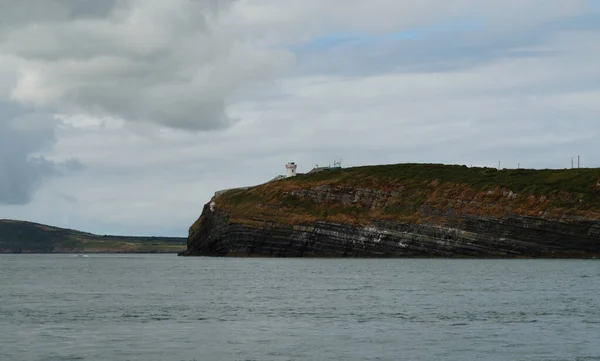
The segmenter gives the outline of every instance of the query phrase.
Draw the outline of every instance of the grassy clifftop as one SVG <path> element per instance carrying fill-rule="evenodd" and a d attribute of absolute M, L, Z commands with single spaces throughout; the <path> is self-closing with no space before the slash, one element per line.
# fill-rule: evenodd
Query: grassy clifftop
<path fill-rule="evenodd" d="M 233 221 L 247 222 L 268 220 L 291 224 L 309 223 L 318 220 L 343 223 L 368 224 L 375 220 L 395 220 L 418 223 L 426 217 L 433 218 L 451 212 L 502 217 L 508 214 L 539 217 L 546 219 L 562 219 L 582 217 L 587 219 L 600 220 L 600 169 L 533 170 L 529 169 L 500 170 L 489 168 L 434 164 L 395 164 L 346 168 L 299 176 L 275 181 L 245 190 L 229 190 L 215 199 L 217 206 L 229 212 Z"/>
<path fill-rule="evenodd" d="M 0 253 L 11 253 L 15 252 L 32 253 L 67 252 L 122 252 L 141 253 L 170 252 L 174 253 L 185 249 L 186 238 L 166 237 L 139 237 L 117 236 L 103 236 L 29 222 L 10 220 L 0 220 Z"/>

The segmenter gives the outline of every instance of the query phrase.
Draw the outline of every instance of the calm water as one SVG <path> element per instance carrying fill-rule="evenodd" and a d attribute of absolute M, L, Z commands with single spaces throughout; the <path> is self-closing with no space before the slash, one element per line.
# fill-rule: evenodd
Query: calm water
<path fill-rule="evenodd" d="M 251 259 L 178 258 L 172 255 L 91 255 L 88 259 L 66 255 L 0 255 L 0 360 L 137 360 L 186 360 L 595 360 L 600 360 L 600 261 L 500 260 L 371 260 Z"/>

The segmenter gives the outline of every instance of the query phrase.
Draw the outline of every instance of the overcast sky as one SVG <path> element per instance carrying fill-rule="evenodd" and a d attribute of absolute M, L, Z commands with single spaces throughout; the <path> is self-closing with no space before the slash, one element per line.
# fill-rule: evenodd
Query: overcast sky
<path fill-rule="evenodd" d="M 187 236 L 187 229 L 216 190 L 260 183 L 283 173 L 286 161 L 297 161 L 300 173 L 341 158 L 344 166 L 409 162 L 435 162 L 509 167 L 562 168 L 570 166 L 571 157 L 581 155 L 582 166 L 600 166 L 600 0 L 419 0 L 219 0 L 0 0 L 0 218 L 22 219 L 105 234 L 158 235 Z"/>

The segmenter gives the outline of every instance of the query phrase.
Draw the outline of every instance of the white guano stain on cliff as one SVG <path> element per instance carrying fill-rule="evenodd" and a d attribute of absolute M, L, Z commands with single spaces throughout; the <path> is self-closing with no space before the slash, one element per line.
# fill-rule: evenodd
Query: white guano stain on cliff
<path fill-rule="evenodd" d="M 366 235 L 360 238 L 366 240 L 364 241 L 369 241 L 369 240 L 375 243 L 380 243 L 385 235 L 390 233 L 385 230 L 370 226 L 368 227 L 364 227 L 362 232 Z"/>

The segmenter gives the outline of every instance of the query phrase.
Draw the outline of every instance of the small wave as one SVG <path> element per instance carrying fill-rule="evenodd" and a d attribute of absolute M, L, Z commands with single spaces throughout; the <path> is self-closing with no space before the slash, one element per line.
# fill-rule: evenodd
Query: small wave
<path fill-rule="evenodd" d="M 539 321 L 534 319 L 535 320 L 511 320 L 501 321 L 500 323 L 506 324 L 515 323 L 536 323 Z"/>
<path fill-rule="evenodd" d="M 126 314 L 128 313 L 121 315 L 121 317 L 126 318 L 139 318 L 143 316 L 140 314 Z"/>

